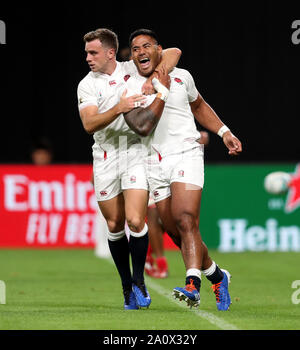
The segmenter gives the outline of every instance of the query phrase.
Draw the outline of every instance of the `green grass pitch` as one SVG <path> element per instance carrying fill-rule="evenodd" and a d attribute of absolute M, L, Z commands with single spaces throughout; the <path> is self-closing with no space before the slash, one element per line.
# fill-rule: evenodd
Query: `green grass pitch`
<path fill-rule="evenodd" d="M 149 309 L 127 311 L 123 310 L 123 299 L 118 275 L 112 261 L 95 257 L 93 250 L 10 250 L 2 249 L 0 253 L 0 279 L 6 284 L 6 304 L 0 304 L 0 330 L 215 330 L 226 329 L 249 330 L 300 330 L 300 292 L 292 288 L 293 281 L 300 280 L 299 253 L 256 253 L 252 252 L 223 254 L 212 250 L 209 255 L 222 267 L 229 270 L 232 275 L 230 290 L 232 304 L 229 312 L 219 312 L 216 308 L 214 295 L 206 278 L 202 276 L 201 301 L 199 309 L 191 309 L 182 306 L 171 297 L 173 287 L 184 285 L 185 270 L 179 251 L 170 251 L 166 252 L 171 273 L 168 278 L 159 280 L 147 277 L 147 285 L 152 298 L 152 303 Z"/>

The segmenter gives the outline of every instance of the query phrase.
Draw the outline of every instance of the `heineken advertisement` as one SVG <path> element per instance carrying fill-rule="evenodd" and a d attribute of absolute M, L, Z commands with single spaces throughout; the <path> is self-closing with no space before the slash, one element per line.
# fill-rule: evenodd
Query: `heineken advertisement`
<path fill-rule="evenodd" d="M 200 231 L 203 239 L 209 248 L 216 248 L 221 252 L 266 251 L 300 251 L 300 166 L 296 164 L 252 165 L 207 165 L 205 169 L 205 180 L 200 217 Z M 278 195 L 268 193 L 264 187 L 264 179 L 270 172 L 281 171 L 292 174 L 292 180 L 287 190 Z"/>

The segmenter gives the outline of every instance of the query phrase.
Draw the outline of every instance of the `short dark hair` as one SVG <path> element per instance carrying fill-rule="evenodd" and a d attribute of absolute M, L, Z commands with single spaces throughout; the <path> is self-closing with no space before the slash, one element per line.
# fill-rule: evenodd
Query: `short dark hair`
<path fill-rule="evenodd" d="M 84 42 L 89 42 L 97 39 L 106 47 L 115 49 L 116 54 L 117 53 L 119 45 L 117 34 L 112 31 L 112 30 L 104 28 L 100 28 L 85 34 L 83 38 Z"/>
<path fill-rule="evenodd" d="M 129 47 L 131 47 L 132 42 L 134 38 L 140 35 L 146 35 L 152 37 L 156 42 L 157 45 L 158 43 L 158 38 L 156 34 L 153 30 L 146 29 L 140 28 L 142 29 L 138 29 L 131 33 L 129 39 Z"/>

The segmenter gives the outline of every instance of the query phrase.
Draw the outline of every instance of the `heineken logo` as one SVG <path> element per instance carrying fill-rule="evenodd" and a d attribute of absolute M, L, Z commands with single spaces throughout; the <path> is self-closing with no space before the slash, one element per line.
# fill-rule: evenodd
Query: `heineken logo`
<path fill-rule="evenodd" d="M 272 218 L 266 220 L 265 225 L 249 225 L 248 220 L 244 219 L 223 219 L 219 220 L 218 224 L 220 231 L 220 243 L 218 249 L 223 252 L 263 251 L 300 251 L 300 227 L 295 225 L 280 225 L 276 219 Z"/>

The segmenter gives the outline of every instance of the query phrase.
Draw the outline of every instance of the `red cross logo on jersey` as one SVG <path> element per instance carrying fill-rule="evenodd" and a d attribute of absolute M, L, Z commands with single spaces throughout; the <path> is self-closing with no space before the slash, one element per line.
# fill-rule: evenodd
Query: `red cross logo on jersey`
<path fill-rule="evenodd" d="M 299 207 L 300 207 L 300 162 L 296 167 L 295 173 L 293 174 L 291 179 L 288 185 L 289 189 L 285 210 L 287 212 L 291 212 L 295 210 Z"/>

